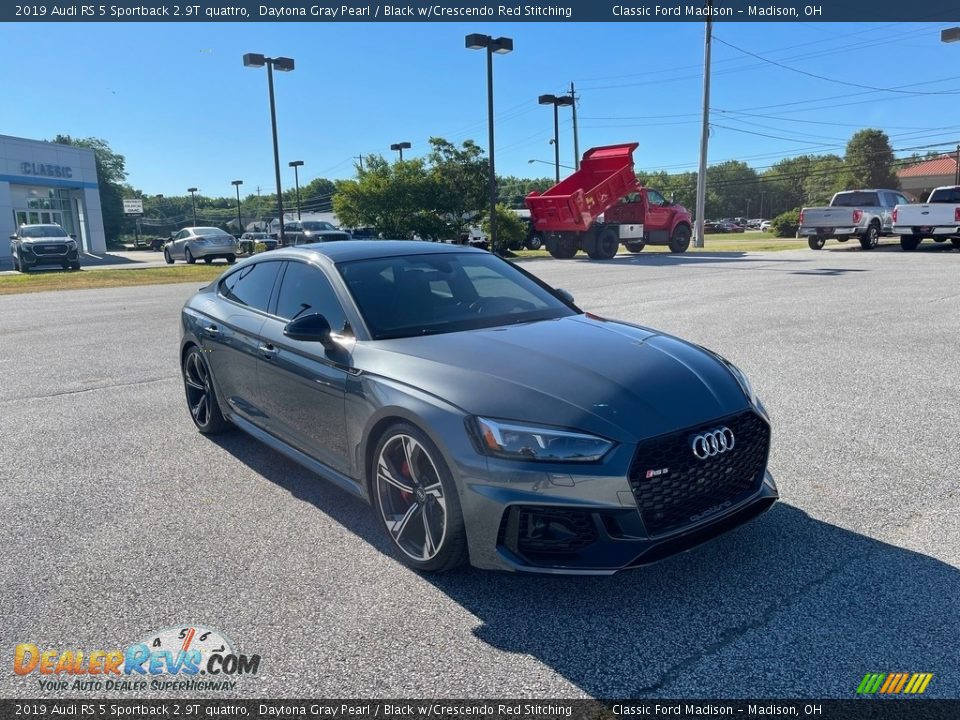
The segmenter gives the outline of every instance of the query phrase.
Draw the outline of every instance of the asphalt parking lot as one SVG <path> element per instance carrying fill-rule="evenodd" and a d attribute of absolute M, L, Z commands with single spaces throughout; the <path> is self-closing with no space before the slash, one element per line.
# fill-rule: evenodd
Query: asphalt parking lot
<path fill-rule="evenodd" d="M 0 514 L 8 520 L 0 525 L 0 697 L 54 696 L 11 671 L 14 645 L 25 642 L 61 649 L 113 649 L 141 639 L 155 630 L 194 622 L 222 630 L 243 653 L 262 655 L 259 675 L 240 678 L 230 697 L 851 697 L 866 672 L 933 672 L 926 697 L 960 698 L 956 651 L 960 643 L 960 373 L 960 253 L 939 247 L 916 253 L 844 251 L 621 256 L 610 262 L 536 260 L 524 267 L 574 295 L 583 309 L 669 331 L 722 352 L 747 372 L 774 418 L 771 469 L 779 483 L 783 501 L 760 520 L 700 548 L 655 566 L 604 578 L 537 578 L 463 570 L 437 577 L 418 576 L 394 560 L 369 508 L 241 433 L 210 441 L 196 432 L 186 411 L 177 363 L 177 312 L 195 284 L 0 296 Z"/>

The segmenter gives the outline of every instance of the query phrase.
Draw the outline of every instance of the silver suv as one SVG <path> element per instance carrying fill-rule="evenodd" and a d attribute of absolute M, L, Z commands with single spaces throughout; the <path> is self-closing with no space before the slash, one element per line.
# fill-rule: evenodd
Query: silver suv
<path fill-rule="evenodd" d="M 34 224 L 20 226 L 15 234 L 9 236 L 11 243 L 10 248 L 15 270 L 25 273 L 35 267 L 46 265 L 60 266 L 64 269 L 80 270 L 78 246 L 75 235 L 69 235 L 58 224 Z"/>

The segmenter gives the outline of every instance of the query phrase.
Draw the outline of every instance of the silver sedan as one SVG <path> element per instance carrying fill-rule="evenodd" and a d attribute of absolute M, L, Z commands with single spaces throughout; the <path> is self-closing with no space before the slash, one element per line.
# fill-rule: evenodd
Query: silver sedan
<path fill-rule="evenodd" d="M 215 258 L 224 258 L 229 264 L 235 262 L 239 249 L 238 241 L 230 234 L 216 227 L 191 227 L 180 230 L 164 247 L 164 259 L 169 265 L 180 259 L 192 264 L 201 259 L 210 264 Z"/>

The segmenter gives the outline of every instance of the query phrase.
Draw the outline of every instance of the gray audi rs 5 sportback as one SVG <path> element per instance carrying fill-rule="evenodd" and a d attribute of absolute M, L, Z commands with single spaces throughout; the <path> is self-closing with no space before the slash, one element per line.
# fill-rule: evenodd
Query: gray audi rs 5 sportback
<path fill-rule="evenodd" d="M 532 572 L 608 574 L 624 568 L 645 565 L 686 550 L 759 516 L 778 499 L 777 487 L 766 468 L 770 441 L 770 419 L 744 374 L 710 350 L 652 330 L 583 313 L 565 292 L 553 289 L 515 265 L 480 249 L 413 241 L 325 242 L 278 250 L 245 259 L 192 297 L 182 309 L 181 363 L 188 407 L 199 431 L 213 434 L 235 426 L 372 505 L 400 560 L 421 571 L 443 571 L 467 562 L 481 568 Z"/>

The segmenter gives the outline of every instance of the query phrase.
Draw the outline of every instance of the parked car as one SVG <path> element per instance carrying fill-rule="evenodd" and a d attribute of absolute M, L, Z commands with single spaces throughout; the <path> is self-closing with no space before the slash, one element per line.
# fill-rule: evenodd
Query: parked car
<path fill-rule="evenodd" d="M 764 220 L 759 224 L 759 229 L 764 232 L 768 232 L 772 230 L 773 226 L 773 220 Z"/>
<path fill-rule="evenodd" d="M 168 237 L 157 236 L 153 238 L 149 241 L 149 246 L 151 251 L 157 252 L 162 251 L 164 245 L 172 238 Z"/>
<path fill-rule="evenodd" d="M 725 224 L 717 221 L 704 221 L 704 233 L 720 233 L 727 232 Z"/>
<path fill-rule="evenodd" d="M 390 545 L 399 560 L 420 571 L 443 571 L 468 562 L 480 568 L 545 573 L 611 574 L 620 569 L 646 565 L 691 548 L 756 517 L 775 504 L 778 489 L 766 468 L 771 436 L 767 412 L 743 373 L 716 353 L 655 330 L 585 314 L 565 291 L 555 290 L 521 268 L 490 253 L 458 245 L 405 241 L 368 241 L 287 248 L 247 258 L 189 299 L 182 310 L 179 352 L 188 412 L 200 433 L 214 434 L 235 426 L 371 505 Z"/>
<path fill-rule="evenodd" d="M 742 226 L 731 221 L 718 223 L 721 229 L 718 232 L 733 233 L 741 233 L 745 232 L 745 228 Z"/>
<path fill-rule="evenodd" d="M 223 258 L 229 263 L 234 263 L 239 252 L 239 245 L 237 239 L 221 229 L 214 227 L 191 227 L 183 229 L 176 233 L 164 247 L 163 251 L 165 260 L 169 265 L 180 259 L 185 260 L 188 264 L 192 264 L 201 259 L 210 264 L 214 259 Z"/>
<path fill-rule="evenodd" d="M 897 205 L 892 212 L 893 232 L 900 235 L 900 241 L 903 251 L 914 251 L 925 238 L 930 238 L 937 242 L 943 242 L 949 239 L 955 248 L 960 249 L 960 186 L 944 186 L 933 189 L 926 203 Z"/>
<path fill-rule="evenodd" d="M 353 236 L 348 232 L 337 228 L 329 222 L 323 221 L 304 220 L 284 223 L 284 234 L 286 246 L 294 246 L 311 243 L 351 240 Z"/>
<path fill-rule="evenodd" d="M 20 225 L 16 233 L 10 235 L 10 250 L 15 270 L 25 273 L 36 267 L 54 265 L 65 269 L 80 270 L 79 250 L 75 235 L 69 234 L 59 225 L 55 224 Z"/>
<path fill-rule="evenodd" d="M 907 200 L 898 190 L 866 189 L 837 192 L 828 207 L 803 208 L 800 213 L 798 237 L 806 237 L 810 248 L 816 250 L 822 249 L 827 239 L 834 238 L 844 243 L 854 236 L 859 238 L 862 249 L 869 250 L 878 246 L 880 237 L 892 235 L 892 210 L 899 204 L 907 204 Z"/>
<path fill-rule="evenodd" d="M 265 232 L 244 232 L 239 239 L 239 246 L 242 252 L 249 254 L 253 254 L 256 244 L 260 243 L 264 245 L 267 251 L 275 249 L 278 244 L 276 238 Z"/>

